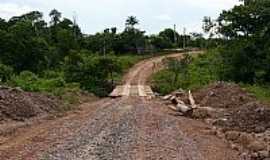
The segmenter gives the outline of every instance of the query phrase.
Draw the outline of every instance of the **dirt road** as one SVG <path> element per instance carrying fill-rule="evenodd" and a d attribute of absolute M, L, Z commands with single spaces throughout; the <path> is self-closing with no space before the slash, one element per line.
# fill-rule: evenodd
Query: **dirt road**
<path fill-rule="evenodd" d="M 123 86 L 131 86 L 124 89 L 125 95 L 115 99 L 107 98 L 94 103 L 87 104 L 83 104 L 79 111 L 69 113 L 64 117 L 51 120 L 46 120 L 26 128 L 21 129 L 3 143 L 0 142 L 0 159 L 15 159 L 13 160 L 21 159 L 30 160 L 34 159 L 63 160 L 131 160 L 160 160 L 239 160 L 238 154 L 230 149 L 226 143 L 214 136 L 208 131 L 210 127 L 200 122 L 182 117 L 176 117 L 169 115 L 170 111 L 161 103 L 155 99 L 149 99 L 141 95 L 150 94 L 142 87 L 133 87 L 136 86 L 147 86 L 147 79 L 153 72 L 155 63 L 162 60 L 163 56 L 143 61 L 136 65 L 128 72 L 123 81 Z M 179 56 L 179 54 L 174 54 L 170 56 Z"/>

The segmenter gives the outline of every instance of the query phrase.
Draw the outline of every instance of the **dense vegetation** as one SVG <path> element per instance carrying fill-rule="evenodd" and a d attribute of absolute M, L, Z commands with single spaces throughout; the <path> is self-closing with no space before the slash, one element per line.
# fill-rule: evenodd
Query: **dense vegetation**
<path fill-rule="evenodd" d="M 170 63 L 178 63 L 181 67 L 181 62 L 169 62 L 168 69 L 157 73 L 154 77 L 155 86 L 156 90 L 164 94 L 179 88 L 195 88 L 209 83 L 213 81 L 232 81 L 240 84 L 260 97 L 270 97 L 269 91 L 264 88 L 269 88 L 270 76 L 270 5 L 270 0 L 244 0 L 241 5 L 238 5 L 227 11 L 223 11 L 217 19 L 213 20 L 209 17 L 204 17 L 204 25 L 203 29 L 210 35 L 210 42 L 213 38 L 217 43 L 217 47 L 208 50 L 205 54 L 194 59 L 184 68 L 172 66 Z M 176 80 L 170 78 L 175 76 L 175 70 L 178 69 L 178 72 Z M 162 84 L 162 88 L 161 86 L 156 84 Z"/>
<path fill-rule="evenodd" d="M 62 14 L 55 9 L 50 12 L 51 21 L 47 23 L 43 18 L 43 14 L 37 10 L 17 17 L 13 17 L 7 21 L 0 18 L 0 83 L 6 83 L 10 85 L 18 86 L 27 91 L 32 91 L 54 93 L 59 93 L 59 90 L 71 87 L 83 89 L 101 96 L 107 95 L 125 70 L 130 67 L 139 60 L 159 51 L 166 48 L 180 47 L 184 38 L 188 40 L 188 44 L 193 46 L 202 47 L 205 40 L 200 33 L 193 36 L 182 36 L 171 29 L 166 29 L 157 35 L 146 36 L 144 31 L 137 29 L 136 26 L 139 22 L 136 17 L 130 16 L 126 21 L 126 27 L 123 32 L 118 32 L 116 27 L 106 29 L 102 32 L 91 35 L 82 34 L 80 27 L 73 21 L 67 18 L 62 18 Z"/>

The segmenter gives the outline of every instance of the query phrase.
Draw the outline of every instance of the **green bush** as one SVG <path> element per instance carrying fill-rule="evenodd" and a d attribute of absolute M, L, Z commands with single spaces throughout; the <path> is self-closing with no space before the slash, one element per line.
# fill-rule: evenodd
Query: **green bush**
<path fill-rule="evenodd" d="M 26 91 L 43 92 L 51 92 L 55 90 L 57 88 L 65 87 L 65 83 L 64 79 L 60 77 L 56 78 L 48 79 L 43 78 L 39 78 L 38 76 L 33 73 L 29 71 L 22 71 L 18 76 L 14 76 L 12 81 L 10 82 L 15 86 L 17 86 L 21 88 Z"/>
<path fill-rule="evenodd" d="M 36 85 L 37 80 L 38 82 L 38 76 L 33 73 L 29 71 L 25 71 L 21 72 L 18 76 L 14 76 L 12 79 L 11 83 L 14 85 L 19 87 L 26 91 L 39 91 L 39 90 Z"/>
<path fill-rule="evenodd" d="M 0 64 L 0 83 L 3 82 L 5 83 L 6 82 L 11 79 L 13 73 L 13 69 L 10 67 L 6 65 L 2 64 Z"/>
<path fill-rule="evenodd" d="M 65 61 L 63 66 L 64 70 L 64 76 L 66 81 L 70 83 L 70 82 L 74 82 L 79 83 L 82 89 L 87 90 L 99 96 L 106 96 L 109 94 L 120 79 L 124 72 L 131 67 L 140 60 L 141 60 L 143 56 L 136 56 L 126 55 L 122 56 L 106 55 L 106 57 L 92 54 L 93 55 L 89 55 L 82 52 L 74 52 L 69 53 L 71 54 L 65 58 Z"/>
<path fill-rule="evenodd" d="M 64 77 L 64 75 L 62 71 L 48 70 L 44 70 L 46 71 L 43 71 L 42 77 L 48 79 L 62 77 Z"/>
<path fill-rule="evenodd" d="M 124 71 L 128 69 L 138 62 L 144 58 L 144 56 L 130 55 L 125 55 L 117 57 L 118 62 L 122 69 Z"/>
<path fill-rule="evenodd" d="M 248 84 L 240 84 L 242 88 L 246 89 L 246 90 L 252 94 L 258 99 L 265 102 L 270 103 L 270 85 L 262 85 L 256 84 L 252 85 Z"/>
<path fill-rule="evenodd" d="M 153 76 L 152 87 L 154 91 L 159 93 L 163 95 L 167 94 L 173 91 L 174 90 L 175 90 L 180 86 L 176 86 L 179 84 L 177 82 L 175 85 L 174 80 L 174 73 L 172 71 L 166 70 L 164 70 L 157 73 Z"/>
<path fill-rule="evenodd" d="M 152 79 L 154 91 L 163 94 L 167 94 L 171 92 L 180 88 L 185 89 L 192 89 L 199 88 L 210 83 L 221 79 L 222 72 L 220 70 L 221 66 L 222 66 L 219 60 L 218 52 L 214 51 L 209 51 L 193 59 L 187 56 L 187 57 L 181 60 L 171 60 L 167 61 L 167 68 L 155 74 Z"/>

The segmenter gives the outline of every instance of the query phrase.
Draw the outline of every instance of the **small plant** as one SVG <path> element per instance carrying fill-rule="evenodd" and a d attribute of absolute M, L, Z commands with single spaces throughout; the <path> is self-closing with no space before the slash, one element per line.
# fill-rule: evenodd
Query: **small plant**
<path fill-rule="evenodd" d="M 256 84 L 252 85 L 246 84 L 240 84 L 241 88 L 242 87 L 252 94 L 258 99 L 264 102 L 269 103 L 270 103 L 270 85 L 262 85 Z"/>
<path fill-rule="evenodd" d="M 2 64 L 0 64 L 0 83 L 3 82 L 5 83 L 6 82 L 11 79 L 13 73 L 13 69 L 10 67 L 6 65 Z"/>

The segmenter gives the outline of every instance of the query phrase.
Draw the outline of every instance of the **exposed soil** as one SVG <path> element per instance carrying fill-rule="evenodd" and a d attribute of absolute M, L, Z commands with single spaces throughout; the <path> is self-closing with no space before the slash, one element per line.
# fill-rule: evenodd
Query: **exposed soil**
<path fill-rule="evenodd" d="M 207 106 L 215 108 L 220 108 L 229 109 L 238 107 L 245 104 L 249 102 L 255 101 L 255 98 L 242 89 L 236 84 L 233 83 L 217 82 L 197 91 L 193 93 L 196 100 L 201 106 Z"/>
<path fill-rule="evenodd" d="M 32 92 L 26 92 L 18 88 L 13 88 L 4 86 L 0 86 L 0 145 L 2 142 L 3 136 L 11 136 L 16 133 L 18 129 L 27 127 L 44 120 L 49 119 L 55 119 L 56 117 L 63 116 L 66 111 L 78 108 L 73 106 L 80 104 L 97 100 L 95 96 L 82 92 L 73 92 L 65 93 L 63 96 L 69 97 L 76 96 L 76 103 L 72 104 L 66 104 L 60 97 L 50 96 L 45 94 Z"/>
<path fill-rule="evenodd" d="M 60 103 L 55 97 L 49 96 L 43 94 L 35 93 L 25 92 L 19 89 L 10 88 L 6 87 L 0 87 L 0 122 L 10 120 L 23 121 L 30 118 L 38 116 L 46 115 L 55 112 Z"/>
<path fill-rule="evenodd" d="M 270 107 L 263 104 L 257 101 L 253 96 L 242 89 L 236 84 L 222 82 L 218 82 L 207 87 L 194 92 L 194 99 L 198 102 L 200 106 L 204 106 L 221 109 L 221 113 L 219 113 L 219 119 L 225 119 L 225 121 L 217 121 L 216 124 L 225 127 L 226 130 L 233 130 L 249 132 L 249 133 L 254 132 L 263 132 L 270 127 Z M 261 128 L 261 131 L 258 129 Z"/>
<path fill-rule="evenodd" d="M 253 133 L 251 132 L 258 133 L 264 132 L 268 129 L 270 129 L 270 108 L 258 102 L 252 102 L 245 104 L 231 110 L 228 110 L 226 115 L 223 116 L 228 120 L 224 121 L 216 122 L 216 124 L 221 126 L 225 128 L 224 129 L 228 130 L 245 131 L 243 132 Z"/>
<path fill-rule="evenodd" d="M 212 131 L 220 137 L 231 142 L 231 147 L 239 151 L 246 159 L 259 160 L 263 160 L 270 157 L 270 108 L 268 105 L 258 102 L 252 95 L 248 93 L 236 84 L 221 82 L 217 82 L 199 90 L 193 91 L 193 95 L 198 107 L 192 111 L 192 113 L 185 116 L 192 118 L 204 120 L 207 124 L 213 125 Z M 188 93 L 176 91 L 172 95 L 176 96 L 187 104 L 189 103 Z"/>

